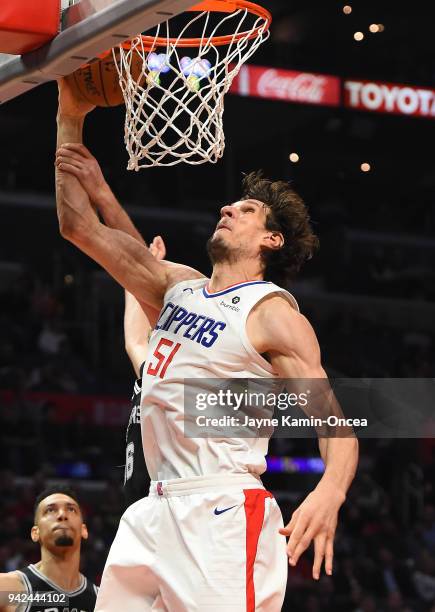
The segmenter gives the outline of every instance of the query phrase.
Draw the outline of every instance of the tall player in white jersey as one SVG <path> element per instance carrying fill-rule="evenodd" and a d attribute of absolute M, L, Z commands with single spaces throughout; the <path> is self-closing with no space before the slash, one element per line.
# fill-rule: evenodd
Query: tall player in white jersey
<path fill-rule="evenodd" d="M 315 333 L 288 293 L 270 281 L 286 282 L 312 253 L 316 245 L 305 206 L 286 183 L 268 181 L 255 174 L 246 177 L 242 199 L 221 209 L 221 217 L 207 247 L 214 268 L 210 279 L 184 265 L 157 261 L 137 238 L 137 231 L 121 206 L 105 226 L 98 220 L 88 194 L 75 174 L 83 171 L 91 154 L 81 145 L 84 117 L 93 107 L 74 97 L 66 84 L 61 80 L 58 119 L 58 147 L 56 161 L 57 209 L 61 234 L 105 268 L 136 299 L 161 312 L 151 339 L 144 371 L 141 412 L 143 445 L 147 464 L 152 480 L 149 496 L 130 507 L 124 515 L 107 560 L 96 608 L 97 612 L 141 611 L 200 612 L 276 612 L 281 609 L 286 585 L 287 566 L 285 536 L 289 536 L 287 551 L 290 565 L 295 565 L 303 551 L 314 541 L 313 577 L 318 580 L 323 562 L 327 574 L 332 574 L 333 544 L 339 509 L 354 476 L 357 462 L 357 442 L 355 438 L 321 438 L 318 445 L 326 468 L 317 486 L 294 512 L 288 525 L 283 528 L 281 514 L 272 495 L 264 489 L 259 476 L 264 472 L 267 440 L 186 438 L 183 434 L 183 379 L 220 377 L 301 378 L 326 378 Z M 108 185 L 102 185 L 98 199 L 108 197 Z"/>

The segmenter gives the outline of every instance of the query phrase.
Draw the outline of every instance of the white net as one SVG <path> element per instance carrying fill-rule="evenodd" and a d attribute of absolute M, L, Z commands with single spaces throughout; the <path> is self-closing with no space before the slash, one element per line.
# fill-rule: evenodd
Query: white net
<path fill-rule="evenodd" d="M 126 107 L 125 132 L 125 142 L 129 157 L 128 170 L 157 166 L 171 166 L 182 162 L 193 164 L 218 161 L 223 155 L 225 143 L 223 127 L 224 96 L 228 91 L 241 66 L 269 36 L 268 21 L 264 16 L 253 15 L 247 8 L 240 8 L 230 13 L 219 13 L 207 11 L 188 13 L 188 23 L 182 27 L 175 38 L 169 30 L 175 27 L 173 20 L 160 24 L 152 37 L 136 36 L 128 46 L 121 45 L 113 50 L 113 55 L 118 71 Z M 165 45 L 160 44 L 164 37 Z"/>

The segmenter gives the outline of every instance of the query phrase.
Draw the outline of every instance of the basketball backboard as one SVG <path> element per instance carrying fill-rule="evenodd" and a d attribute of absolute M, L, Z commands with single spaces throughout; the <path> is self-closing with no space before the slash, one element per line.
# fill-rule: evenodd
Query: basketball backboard
<path fill-rule="evenodd" d="M 61 17 L 60 33 L 49 43 L 38 49 L 22 56 L 15 56 L 0 54 L 0 104 L 5 102 L 43 83 L 71 73 L 92 58 L 129 38 L 146 30 L 196 4 L 195 0 L 81 0 L 63 9 Z M 68 1 L 64 0 L 63 7 Z"/>

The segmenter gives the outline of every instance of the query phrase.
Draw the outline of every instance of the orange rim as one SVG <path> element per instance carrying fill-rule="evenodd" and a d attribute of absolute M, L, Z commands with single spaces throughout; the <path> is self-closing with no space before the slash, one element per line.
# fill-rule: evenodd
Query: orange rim
<path fill-rule="evenodd" d="M 247 0 L 206 0 L 187 9 L 186 12 L 215 12 L 232 13 L 238 10 L 243 9 L 256 16 L 265 20 L 266 26 L 261 25 L 250 32 L 246 31 L 234 35 L 216 36 L 211 38 L 213 45 L 218 46 L 228 45 L 235 41 L 245 38 L 250 40 L 257 37 L 261 29 L 268 30 L 272 21 L 272 15 L 268 10 L 259 5 Z M 205 40 L 201 38 L 171 38 L 147 36 L 141 35 L 144 48 L 150 51 L 155 48 L 160 47 L 164 47 L 170 44 L 180 47 L 199 47 Z M 122 48 L 127 49 L 131 49 L 131 40 L 121 43 Z M 111 50 L 98 55 L 99 58 L 105 58 L 111 51 Z"/>

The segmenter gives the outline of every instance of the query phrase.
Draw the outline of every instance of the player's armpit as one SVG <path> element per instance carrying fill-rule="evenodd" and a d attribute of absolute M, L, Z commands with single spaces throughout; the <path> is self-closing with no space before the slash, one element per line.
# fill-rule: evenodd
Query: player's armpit
<path fill-rule="evenodd" d="M 140 368 L 143 362 L 146 361 L 148 348 L 148 343 L 137 345 L 134 344 L 126 345 L 126 351 L 134 370 L 136 377 L 139 378 L 140 376 Z"/>
<path fill-rule="evenodd" d="M 142 311 L 148 322 L 147 327 L 146 325 L 147 339 L 154 328 L 156 324 L 159 317 L 160 311 L 153 307 L 148 305 L 147 303 L 142 301 L 139 305 Z"/>
<path fill-rule="evenodd" d="M 126 291 L 125 296 L 124 327 L 124 334 L 125 348 L 134 369 L 137 377 L 139 377 L 140 366 L 146 359 L 150 332 L 155 325 L 159 314 L 158 310 L 138 301 L 132 294 Z"/>

